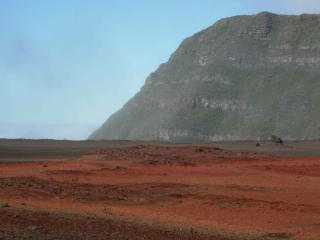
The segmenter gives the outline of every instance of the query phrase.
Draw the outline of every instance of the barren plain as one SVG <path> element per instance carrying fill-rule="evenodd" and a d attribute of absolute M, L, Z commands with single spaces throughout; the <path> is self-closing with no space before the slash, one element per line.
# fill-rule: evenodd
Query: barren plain
<path fill-rule="evenodd" d="M 0 140 L 0 239 L 156 239 L 179 239 L 248 240 L 287 240 L 292 239 L 305 240 L 320 240 L 320 142 L 289 142 L 282 146 L 264 142 L 261 147 L 255 147 L 255 142 L 243 142 L 204 144 L 171 144 L 121 141 L 79 142 L 43 140 L 36 141 L 26 140 Z"/>

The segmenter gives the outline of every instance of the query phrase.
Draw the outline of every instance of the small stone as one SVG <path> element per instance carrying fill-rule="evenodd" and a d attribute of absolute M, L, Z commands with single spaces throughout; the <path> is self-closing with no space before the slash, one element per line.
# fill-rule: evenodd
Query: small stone
<path fill-rule="evenodd" d="M 37 226 L 30 226 L 29 225 L 28 230 L 32 231 L 36 231 L 37 230 Z"/>
<path fill-rule="evenodd" d="M 0 203 L 0 208 L 7 208 L 11 206 L 7 203 Z"/>

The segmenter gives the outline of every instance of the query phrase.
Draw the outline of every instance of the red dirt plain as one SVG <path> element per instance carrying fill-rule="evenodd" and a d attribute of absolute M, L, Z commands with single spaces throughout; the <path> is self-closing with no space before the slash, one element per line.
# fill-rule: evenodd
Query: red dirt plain
<path fill-rule="evenodd" d="M 59 157 L 35 152 L 30 158 L 38 160 L 29 162 L 0 162 L 0 239 L 162 239 L 190 239 L 237 240 L 257 239 L 268 240 L 293 239 L 320 240 L 320 157 L 271 155 L 270 153 L 261 153 L 225 150 L 209 145 L 167 145 L 159 144 L 128 143 L 105 147 L 94 148 L 69 156 L 58 153 Z M 7 157 L 12 157 L 12 152 Z"/>

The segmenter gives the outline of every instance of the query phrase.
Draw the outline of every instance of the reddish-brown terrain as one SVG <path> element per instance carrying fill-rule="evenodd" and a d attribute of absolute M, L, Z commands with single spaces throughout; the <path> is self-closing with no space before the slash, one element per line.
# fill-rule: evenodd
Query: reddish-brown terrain
<path fill-rule="evenodd" d="M 12 142 L 0 141 L 0 205 L 0 239 L 190 239 L 237 240 L 258 239 L 269 240 L 292 239 L 320 240 L 320 159 L 317 152 L 320 148 L 320 143 L 300 144 L 294 143 L 290 145 L 280 146 L 269 144 L 260 148 L 247 148 L 255 143 L 203 145 L 173 145 L 138 143 L 109 143 L 105 142 L 61 143 L 49 142 L 38 144 L 34 142 Z"/>

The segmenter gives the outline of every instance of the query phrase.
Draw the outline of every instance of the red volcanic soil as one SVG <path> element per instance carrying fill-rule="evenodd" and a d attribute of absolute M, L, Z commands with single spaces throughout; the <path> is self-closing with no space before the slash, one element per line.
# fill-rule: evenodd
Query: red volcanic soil
<path fill-rule="evenodd" d="M 232 240 L 261 239 L 267 240 L 296 239 L 316 240 L 320 238 L 320 157 L 294 157 L 269 155 L 260 153 L 229 151 L 210 146 L 196 146 L 134 145 L 114 146 L 69 159 L 52 161 L 9 163 L 0 163 L 0 239 L 200 239 Z"/>

